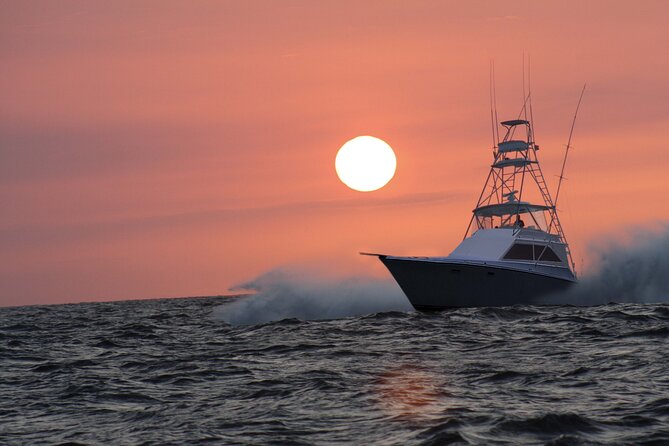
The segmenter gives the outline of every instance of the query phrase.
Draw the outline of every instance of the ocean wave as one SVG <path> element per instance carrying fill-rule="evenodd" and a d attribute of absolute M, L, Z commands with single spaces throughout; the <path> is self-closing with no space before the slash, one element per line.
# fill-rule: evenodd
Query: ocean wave
<path fill-rule="evenodd" d="M 616 304 L 593 307 L 513 307 L 501 309 L 459 309 L 436 313 L 388 311 L 314 322 L 293 318 L 252 325 L 232 325 L 211 317 L 211 311 L 222 306 L 223 298 L 71 305 L 33 313 L 27 308 L 21 313 L 0 310 L 2 365 L 0 372 L 0 444 L 333 444 L 392 444 L 415 445 L 452 443 L 487 444 L 664 444 L 669 438 L 669 410 L 666 344 L 669 313 L 666 304 Z M 10 326 L 39 325 L 40 331 L 5 330 Z M 82 326 L 76 312 L 84 313 L 93 322 Z M 21 339 L 21 347 L 7 348 L 8 341 Z"/>

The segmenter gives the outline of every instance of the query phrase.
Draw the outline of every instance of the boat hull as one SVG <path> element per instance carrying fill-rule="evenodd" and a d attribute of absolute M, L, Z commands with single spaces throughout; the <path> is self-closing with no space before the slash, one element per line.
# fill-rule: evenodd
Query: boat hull
<path fill-rule="evenodd" d="M 534 305 L 542 303 L 541 298 L 549 294 L 565 290 L 576 280 L 482 263 L 476 265 L 469 262 L 447 261 L 438 262 L 413 258 L 399 258 L 380 255 L 380 259 L 391 273 L 413 306 L 418 310 L 437 310 L 456 307 L 506 306 L 517 305 Z"/>

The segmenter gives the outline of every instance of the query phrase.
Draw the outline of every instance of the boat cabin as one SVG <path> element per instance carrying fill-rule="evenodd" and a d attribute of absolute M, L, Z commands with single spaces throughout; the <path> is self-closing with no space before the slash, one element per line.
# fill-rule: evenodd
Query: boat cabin
<path fill-rule="evenodd" d="M 568 265 L 568 255 L 565 244 L 561 242 L 558 236 L 541 230 L 529 228 L 495 228 L 479 230 L 463 241 L 448 257 L 482 261 L 490 261 L 534 263 L 564 267 Z"/>

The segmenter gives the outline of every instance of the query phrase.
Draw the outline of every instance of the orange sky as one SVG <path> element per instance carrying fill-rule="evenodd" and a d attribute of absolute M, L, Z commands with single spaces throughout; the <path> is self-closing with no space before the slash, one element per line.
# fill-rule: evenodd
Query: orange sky
<path fill-rule="evenodd" d="M 560 204 L 563 225 L 577 261 L 588 267 L 587 243 L 602 236 L 669 220 L 669 153 L 664 133 L 669 126 L 669 27 L 665 26 L 669 8 L 665 1 L 614 2 L 458 1 L 318 1 L 119 2 L 2 2 L 0 22 L 0 305 L 221 294 L 229 287 L 280 266 L 307 264 L 344 274 L 371 274 L 390 277 L 376 260 L 357 256 L 358 251 L 424 255 L 448 254 L 461 239 L 491 161 L 487 66 L 496 60 L 499 118 L 515 118 L 522 103 L 522 52 L 531 54 L 535 128 L 545 175 L 553 187 L 580 87 L 588 82 Z M 397 151 L 398 171 L 387 187 L 372 193 L 353 192 L 338 181 L 334 169 L 335 152 L 347 140 L 363 133 L 383 138 Z"/>

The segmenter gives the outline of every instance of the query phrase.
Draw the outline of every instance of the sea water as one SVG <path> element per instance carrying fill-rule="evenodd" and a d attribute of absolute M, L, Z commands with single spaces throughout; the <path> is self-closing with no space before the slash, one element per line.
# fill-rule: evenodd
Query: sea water
<path fill-rule="evenodd" d="M 5 308 L 0 309 L 0 445 L 186 444 L 277 445 L 387 444 L 392 445 L 437 444 L 669 444 L 669 304 L 611 304 L 587 307 L 559 306 L 459 309 L 427 314 L 412 311 L 390 286 L 355 295 L 349 286 L 340 298 L 349 315 L 334 311 L 321 319 L 324 302 L 336 309 L 337 287 L 320 290 L 283 290 L 283 298 L 299 291 L 299 304 L 289 305 L 296 317 L 284 319 L 279 312 L 268 318 L 263 312 L 279 297 L 253 302 L 263 296 L 173 299 Z M 310 296 L 321 304 L 308 306 Z"/>

